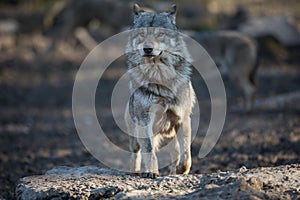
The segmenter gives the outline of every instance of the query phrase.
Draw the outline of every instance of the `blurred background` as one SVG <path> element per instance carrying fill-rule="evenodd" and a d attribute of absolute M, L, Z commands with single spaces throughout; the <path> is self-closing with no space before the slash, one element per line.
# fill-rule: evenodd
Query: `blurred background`
<path fill-rule="evenodd" d="M 72 101 L 72 89 L 76 73 L 85 57 L 98 43 L 130 26 L 132 20 L 131 9 L 134 2 L 129 0 L 0 0 L 0 199 L 10 199 L 14 197 L 14 192 L 17 181 L 20 177 L 36 174 L 41 174 L 55 166 L 103 165 L 89 154 L 78 137 L 74 124 L 71 111 Z M 258 102 L 264 102 L 246 114 L 240 109 L 234 109 L 243 99 L 240 90 L 224 76 L 229 106 L 224 130 L 215 148 L 206 158 L 198 159 L 197 155 L 208 125 L 210 105 L 205 86 L 199 75 L 194 75 L 193 82 L 200 103 L 201 117 L 199 133 L 192 146 L 193 164 L 191 173 L 209 173 L 218 170 L 231 170 L 244 166 L 251 168 L 263 166 L 274 166 L 292 163 L 300 163 L 300 82 L 300 39 L 299 35 L 300 21 L 300 0 L 208 0 L 166 1 L 152 0 L 154 1 L 138 1 L 140 5 L 158 10 L 168 10 L 169 6 L 175 2 L 178 6 L 177 20 L 179 29 L 197 31 L 230 29 L 244 32 L 252 36 L 258 43 L 260 50 L 260 64 L 257 74 L 258 81 L 256 98 Z M 109 97 L 116 82 L 126 71 L 125 58 L 119 58 L 105 73 L 103 79 L 106 89 L 97 92 L 96 98 L 99 121 L 110 139 L 127 150 L 127 138 L 116 126 L 111 115 Z"/>

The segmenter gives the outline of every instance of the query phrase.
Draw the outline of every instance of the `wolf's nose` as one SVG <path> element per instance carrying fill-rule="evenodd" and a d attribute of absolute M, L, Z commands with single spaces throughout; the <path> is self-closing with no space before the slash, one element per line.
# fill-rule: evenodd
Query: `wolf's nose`
<path fill-rule="evenodd" d="M 145 53 L 146 54 L 151 54 L 153 52 L 153 48 L 143 48 L 143 50 Z"/>

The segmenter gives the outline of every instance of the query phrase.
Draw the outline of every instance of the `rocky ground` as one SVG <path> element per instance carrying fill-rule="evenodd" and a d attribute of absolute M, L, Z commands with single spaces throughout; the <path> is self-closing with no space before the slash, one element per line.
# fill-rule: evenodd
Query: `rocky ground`
<path fill-rule="evenodd" d="M 99 168 L 91 166 L 87 166 L 78 168 L 69 168 L 65 167 L 59 168 L 55 168 L 46 172 L 45 175 L 25 177 L 21 179 L 16 189 L 16 199 L 88 199 L 92 200 L 105 198 L 122 199 L 205 199 L 209 200 L 222 199 L 238 199 L 242 200 L 263 199 L 296 199 L 300 198 L 300 165 L 295 164 L 283 166 L 249 169 L 243 167 L 233 171 L 222 172 L 220 171 L 206 175 L 201 174 L 185 175 L 172 175 L 160 177 L 156 179 L 146 179 L 105 168 Z"/>

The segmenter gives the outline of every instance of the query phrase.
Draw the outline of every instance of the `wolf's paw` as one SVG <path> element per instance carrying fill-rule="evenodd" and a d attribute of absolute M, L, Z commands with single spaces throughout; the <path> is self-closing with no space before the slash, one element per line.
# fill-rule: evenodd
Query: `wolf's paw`
<path fill-rule="evenodd" d="M 140 176 L 143 178 L 147 178 L 156 179 L 158 175 L 157 173 L 147 172 L 143 173 L 142 172 Z"/>
<path fill-rule="evenodd" d="M 191 165 L 189 164 L 180 164 L 178 167 L 177 165 L 176 174 L 188 174 L 190 170 Z"/>

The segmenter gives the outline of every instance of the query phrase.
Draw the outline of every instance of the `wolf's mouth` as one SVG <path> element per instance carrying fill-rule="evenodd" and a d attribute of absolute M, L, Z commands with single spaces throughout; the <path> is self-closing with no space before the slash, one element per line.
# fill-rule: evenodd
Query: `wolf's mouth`
<path fill-rule="evenodd" d="M 144 54 L 143 57 L 147 57 L 152 58 L 150 57 L 155 57 L 155 55 L 151 54 Z"/>
<path fill-rule="evenodd" d="M 149 57 L 149 58 L 161 56 L 163 52 L 164 51 L 160 51 L 158 55 L 152 54 L 153 53 L 149 54 L 146 54 L 146 53 L 142 56 L 145 57 Z"/>

